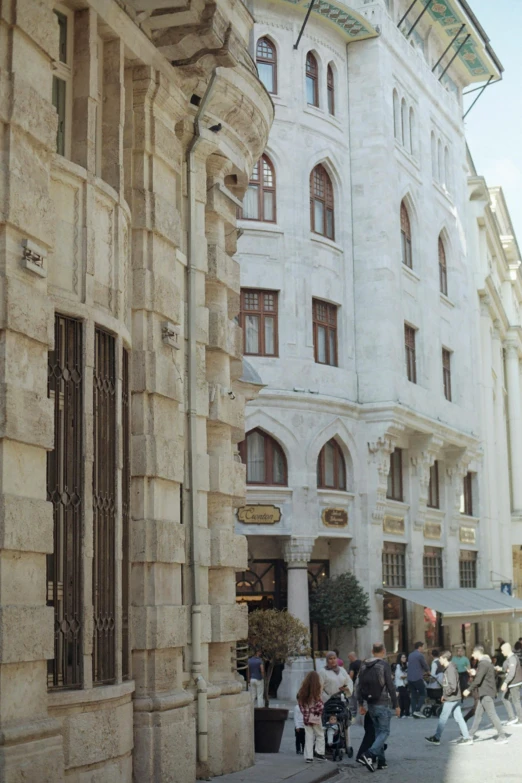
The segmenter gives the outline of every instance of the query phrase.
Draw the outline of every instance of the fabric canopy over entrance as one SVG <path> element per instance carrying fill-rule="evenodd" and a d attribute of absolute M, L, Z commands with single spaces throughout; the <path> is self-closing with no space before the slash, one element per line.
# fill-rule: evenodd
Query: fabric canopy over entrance
<path fill-rule="evenodd" d="M 442 614 L 444 620 L 463 623 L 492 620 L 505 621 L 522 619 L 522 600 L 512 597 L 494 589 L 475 589 L 467 588 L 445 589 L 408 589 L 386 588 L 379 592 L 386 592 L 414 603 L 423 607 L 427 607 Z"/>

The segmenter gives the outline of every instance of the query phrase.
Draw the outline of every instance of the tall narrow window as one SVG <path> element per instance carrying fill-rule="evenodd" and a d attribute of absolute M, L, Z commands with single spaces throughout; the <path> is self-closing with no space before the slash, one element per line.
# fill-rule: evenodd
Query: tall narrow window
<path fill-rule="evenodd" d="M 335 115 L 335 91 L 334 74 L 332 66 L 328 64 L 327 73 L 327 87 L 328 109 L 330 115 Z"/>
<path fill-rule="evenodd" d="M 254 166 L 250 181 L 243 200 L 243 206 L 239 215 L 242 219 L 275 222 L 276 216 L 276 188 L 274 167 L 269 157 L 265 153 Z"/>
<path fill-rule="evenodd" d="M 444 184 L 444 171 L 443 150 L 440 138 L 437 143 L 437 152 L 438 174 L 438 181 L 440 185 Z"/>
<path fill-rule="evenodd" d="M 442 549 L 438 547 L 430 547 L 426 546 L 424 549 L 423 563 L 424 583 L 424 588 L 443 588 L 443 568 Z"/>
<path fill-rule="evenodd" d="M 469 550 L 461 550 L 459 556 L 459 566 L 460 588 L 477 588 L 477 552 Z"/>
<path fill-rule="evenodd" d="M 277 59 L 275 46 L 267 37 L 263 37 L 258 40 L 256 50 L 256 61 L 259 77 L 261 81 L 269 93 L 273 94 L 277 94 Z"/>
<path fill-rule="evenodd" d="M 405 338 L 405 350 L 406 372 L 408 380 L 413 383 L 417 383 L 416 366 L 416 330 L 412 327 L 406 324 L 404 325 Z"/>
<path fill-rule="evenodd" d="M 287 474 L 286 459 L 282 448 L 271 436 L 259 429 L 254 429 L 247 434 L 245 440 L 239 444 L 239 449 L 242 460 L 247 466 L 247 484 L 272 485 L 287 485 Z"/>
<path fill-rule="evenodd" d="M 403 264 L 409 268 L 413 268 L 412 257 L 412 240 L 410 220 L 407 207 L 404 202 L 401 202 L 400 213 L 401 239 L 401 246 L 402 260 Z"/>
<path fill-rule="evenodd" d="M 115 615 L 116 611 L 115 598 L 115 566 L 116 471 L 116 391 L 115 338 L 101 329 L 96 327 L 95 341 L 93 415 L 93 444 L 94 454 L 93 477 L 93 596 L 94 633 L 93 638 L 93 682 L 97 685 L 108 684 L 115 681 L 116 672 Z"/>
<path fill-rule="evenodd" d="M 448 147 L 445 147 L 444 152 L 444 183 L 447 190 L 450 190 L 450 167 L 449 154 Z"/>
<path fill-rule="evenodd" d="M 337 367 L 337 306 L 314 298 L 313 303 L 313 326 L 314 358 L 317 363 L 332 365 Z"/>
<path fill-rule="evenodd" d="M 54 448 L 47 456 L 47 499 L 52 503 L 54 520 L 53 553 L 47 556 L 47 605 L 54 607 L 54 659 L 48 661 L 48 687 L 53 688 L 80 688 L 82 684 L 82 626 L 83 606 L 81 579 L 82 571 L 83 457 L 82 322 L 58 314 L 55 318 L 55 331 L 54 350 L 48 354 L 48 395 L 54 408 Z"/>
<path fill-rule="evenodd" d="M 413 156 L 415 150 L 415 135 L 416 131 L 415 124 L 415 116 L 414 109 L 410 106 L 409 115 L 409 150 Z"/>
<path fill-rule="evenodd" d="M 439 235 L 438 244 L 439 275 L 440 291 L 441 293 L 447 296 L 448 292 L 447 275 L 447 266 L 446 255 L 443 240 Z"/>
<path fill-rule="evenodd" d="M 404 544 L 400 544 L 385 542 L 382 555 L 382 579 L 384 587 L 394 588 L 406 588 L 406 548 Z"/>
<path fill-rule="evenodd" d="M 401 131 L 401 127 L 400 104 L 398 94 L 396 90 L 393 90 L 393 110 L 394 132 L 394 136 L 397 140 L 402 142 Z"/>
<path fill-rule="evenodd" d="M 473 516 L 473 474 L 469 472 L 464 476 L 463 483 L 463 492 L 461 500 L 461 513 L 468 516 Z"/>
<path fill-rule="evenodd" d="M 405 148 L 409 150 L 409 141 L 408 118 L 408 114 L 406 102 L 404 97 L 401 102 L 401 132 L 402 142 Z"/>
<path fill-rule="evenodd" d="M 307 103 L 316 107 L 319 105 L 318 84 L 318 65 L 315 57 L 310 51 L 306 58 L 306 91 Z"/>
<path fill-rule="evenodd" d="M 278 292 L 253 289 L 241 289 L 241 300 L 240 323 L 243 330 L 243 350 L 246 355 L 271 356 L 278 356 Z"/>
<path fill-rule="evenodd" d="M 443 386 L 445 398 L 450 402 L 452 398 L 451 375 L 451 351 L 444 348 L 442 350 L 442 358 L 443 380 Z"/>
<path fill-rule="evenodd" d="M 122 679 L 130 679 L 130 651 L 129 628 L 130 562 L 129 557 L 130 535 L 130 491 L 131 487 L 130 460 L 130 397 L 129 374 L 129 352 L 123 348 L 122 359 L 122 424 L 121 428 L 122 436 L 122 592 Z"/>
<path fill-rule="evenodd" d="M 398 501 L 403 501 L 403 488 L 402 465 L 402 449 L 397 448 L 390 454 L 390 470 L 388 475 L 387 494 L 387 498 Z"/>
<path fill-rule="evenodd" d="M 346 472 L 344 456 L 338 443 L 333 438 L 324 445 L 319 454 L 317 466 L 317 476 L 318 488 L 323 489 L 346 490 Z"/>
<path fill-rule="evenodd" d="M 431 154 L 432 172 L 432 176 L 433 180 L 437 180 L 438 176 L 437 159 L 437 148 L 435 136 L 434 132 L 432 130 L 431 137 Z"/>
<path fill-rule="evenodd" d="M 439 478 L 438 461 L 436 461 L 430 468 L 430 473 L 428 493 L 428 507 L 439 509 L 440 507 Z"/>
<path fill-rule="evenodd" d="M 52 103 L 56 110 L 58 117 L 56 148 L 57 153 L 65 157 L 70 157 L 70 140 L 72 117 L 72 89 L 73 67 L 72 61 L 73 51 L 72 27 L 73 23 L 73 13 L 62 7 L 54 12 L 57 19 L 59 35 L 59 59 L 54 64 L 54 73 L 52 79 Z"/>
<path fill-rule="evenodd" d="M 335 238 L 334 223 L 334 202 L 332 182 L 324 166 L 319 164 L 312 171 L 310 177 L 310 199 L 311 221 L 311 230 L 332 240 Z"/>

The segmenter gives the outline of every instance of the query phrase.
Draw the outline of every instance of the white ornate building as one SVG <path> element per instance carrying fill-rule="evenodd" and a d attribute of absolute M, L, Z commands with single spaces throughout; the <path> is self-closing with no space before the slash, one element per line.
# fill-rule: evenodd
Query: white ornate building
<path fill-rule="evenodd" d="M 371 621 L 356 637 L 362 655 L 371 641 L 384 635 L 389 652 L 401 649 L 418 637 L 433 643 L 444 640 L 436 613 L 376 589 L 488 588 L 492 585 L 489 522 L 484 481 L 484 445 L 475 247 L 469 240 L 467 168 L 462 90 L 501 76 L 502 67 L 466 2 L 441 0 L 423 12 L 420 3 L 399 23 L 410 3 L 358 0 L 347 4 L 317 3 L 296 46 L 306 10 L 301 3 L 255 1 L 251 6 L 256 20 L 251 50 L 277 110 L 269 141 L 244 200 L 238 256 L 241 265 L 243 348 L 266 388 L 247 409 L 247 437 L 240 454 L 247 464 L 248 506 L 268 506 L 241 511 L 235 528 L 249 536 L 249 570 L 238 575 L 238 599 L 252 604 L 285 606 L 308 624 L 308 582 L 351 569 L 370 593 Z M 461 619 L 446 627 L 444 641 L 470 641 L 485 632 Z M 504 517 L 498 540 L 509 539 L 509 521 Z M 506 503 L 507 485 L 494 488 Z M 314 628 L 314 648 L 321 649 L 322 639 Z M 511 573 L 507 561 L 497 570 Z"/>

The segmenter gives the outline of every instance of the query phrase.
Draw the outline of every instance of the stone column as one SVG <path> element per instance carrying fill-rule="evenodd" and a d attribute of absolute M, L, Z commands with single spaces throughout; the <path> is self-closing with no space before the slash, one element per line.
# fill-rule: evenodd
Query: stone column
<path fill-rule="evenodd" d="M 512 502 L 513 513 L 522 514 L 522 409 L 519 354 L 518 349 L 518 339 L 516 337 L 506 343 L 506 379 L 508 395 L 508 419 L 510 443 Z"/>

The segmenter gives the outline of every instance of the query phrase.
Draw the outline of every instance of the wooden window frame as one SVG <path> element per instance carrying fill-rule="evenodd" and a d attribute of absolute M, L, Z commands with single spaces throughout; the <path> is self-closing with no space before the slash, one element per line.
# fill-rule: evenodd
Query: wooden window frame
<path fill-rule="evenodd" d="M 314 52 L 309 51 L 306 56 L 305 75 L 306 73 L 306 84 L 310 80 L 313 84 L 313 94 L 314 100 L 312 104 L 308 100 L 308 89 L 306 89 L 306 96 L 307 104 L 319 108 L 319 91 L 318 87 L 319 83 L 318 79 L 319 71 L 317 59 L 313 53 Z"/>
<path fill-rule="evenodd" d="M 440 492 L 438 463 L 437 459 L 430 468 L 430 478 L 428 490 L 428 500 L 427 505 L 429 508 L 440 509 Z"/>
<path fill-rule="evenodd" d="M 443 384 L 444 395 L 446 399 L 451 402 L 452 400 L 451 366 L 451 360 L 452 352 L 448 349 L 442 347 L 442 362 Z"/>
<path fill-rule="evenodd" d="M 331 64 L 328 64 L 327 69 L 327 103 L 329 115 L 335 116 L 335 78 L 333 69 Z"/>
<path fill-rule="evenodd" d="M 312 301 L 314 358 L 315 362 L 327 366 L 338 366 L 338 340 L 337 336 L 338 314 L 338 306 L 328 302 L 314 298 Z M 319 361 L 318 356 L 318 331 L 320 327 L 325 328 L 326 332 L 326 362 Z M 320 305 L 326 307 L 326 316 L 324 320 L 318 316 L 318 310 Z M 334 336 L 334 357 L 330 357 L 330 335 L 332 332 Z"/>
<path fill-rule="evenodd" d="M 447 262 L 445 248 L 442 238 L 439 235 L 438 242 L 438 252 L 439 274 L 439 283 L 440 293 L 446 296 L 448 295 L 447 266 Z"/>
<path fill-rule="evenodd" d="M 279 356 L 278 349 L 278 292 L 273 290 L 245 288 L 241 289 L 240 308 L 240 325 L 243 330 L 243 353 L 248 356 L 262 356 L 274 358 Z M 245 317 L 248 314 L 258 315 L 259 321 L 259 345 L 260 351 L 256 353 L 247 352 L 246 339 L 247 339 Z M 274 354 L 266 353 L 265 336 L 265 319 L 267 315 L 274 318 Z M 247 307 L 246 301 L 248 294 L 254 294 L 258 296 L 259 300 L 259 305 L 258 309 L 252 309 Z M 274 310 L 266 309 L 266 296 L 270 296 L 274 298 Z"/>
<path fill-rule="evenodd" d="M 277 50 L 272 40 L 267 36 L 261 36 L 256 43 L 256 63 L 263 63 L 271 66 L 272 68 L 273 90 L 271 91 L 266 88 L 270 95 L 277 95 Z M 270 58 L 259 53 L 259 46 L 264 43 L 265 42 L 269 45 L 273 52 L 273 56 Z"/>
<path fill-rule="evenodd" d="M 286 457 L 282 448 L 273 437 L 260 428 L 255 428 L 246 433 L 245 438 L 238 446 L 241 459 L 247 470 L 246 475 L 246 481 L 247 485 L 262 486 L 288 486 L 288 474 Z M 264 438 L 265 480 L 262 482 L 252 482 L 248 480 L 248 436 L 254 433 L 258 433 Z M 283 482 L 274 482 L 274 452 L 277 450 L 281 454 L 283 465 Z"/>
<path fill-rule="evenodd" d="M 477 565 L 478 553 L 473 550 L 460 550 L 459 557 L 459 586 L 462 588 L 468 588 L 475 589 L 477 586 Z"/>
<path fill-rule="evenodd" d="M 423 554 L 423 580 L 424 588 L 429 588 L 442 589 L 444 586 L 444 578 L 443 549 L 440 547 L 435 547 L 425 546 Z"/>
<path fill-rule="evenodd" d="M 403 200 L 400 207 L 401 244 L 402 263 L 409 269 L 413 269 L 412 237 L 411 228 L 411 223 L 408 209 Z"/>
<path fill-rule="evenodd" d="M 332 241 L 335 241 L 335 209 L 333 187 L 331 179 L 326 169 L 322 164 L 318 164 L 311 172 L 310 177 L 310 209 L 311 231 Z M 319 227 L 315 225 L 315 202 L 321 202 L 323 209 L 323 225 Z M 332 225 L 331 237 L 328 233 L 328 215 L 331 214 L 331 227 Z"/>
<path fill-rule="evenodd" d="M 336 440 L 333 438 L 326 443 L 322 447 L 318 457 L 317 470 L 317 483 L 318 489 L 345 491 L 347 486 L 346 463 L 343 452 Z M 334 447 L 334 484 L 329 486 L 326 482 L 325 455 L 328 444 Z"/>
<path fill-rule="evenodd" d="M 258 179 L 254 178 L 256 167 L 254 167 L 249 183 L 249 187 L 254 185 L 257 189 L 258 205 L 258 217 L 249 217 L 245 216 L 242 209 L 239 212 L 238 217 L 243 220 L 247 220 L 255 222 L 261 222 L 276 223 L 277 217 L 276 173 L 274 165 L 268 155 L 265 152 L 258 161 L 257 164 Z M 264 192 L 273 193 L 273 218 L 268 218 L 265 216 L 264 203 Z M 268 167 L 273 185 L 267 184 L 265 176 L 265 165 Z"/>
<path fill-rule="evenodd" d="M 398 502 L 404 502 L 403 485 L 403 471 L 402 448 L 395 448 L 393 452 L 390 455 L 390 468 L 388 476 L 388 481 L 386 498 L 390 500 L 394 500 Z M 395 475 L 397 467 L 398 467 L 398 474 L 399 478 L 398 485 L 396 484 Z M 394 467 L 393 463 L 395 458 L 398 462 L 399 465 Z"/>
<path fill-rule="evenodd" d="M 462 515 L 473 517 L 473 473 L 469 472 L 463 477 L 463 508 Z"/>
<path fill-rule="evenodd" d="M 384 542 L 382 554 L 382 582 L 384 588 L 406 588 L 406 545 L 397 543 Z"/>
<path fill-rule="evenodd" d="M 406 375 L 408 380 L 413 383 L 417 384 L 416 352 L 416 334 L 417 330 L 409 324 L 405 323 L 404 328 L 405 353 Z"/>
<path fill-rule="evenodd" d="M 53 11 L 57 16 L 61 15 L 67 21 L 65 45 L 66 49 L 65 60 L 59 59 L 53 62 L 52 82 L 53 86 L 53 103 L 57 111 L 60 123 L 60 115 L 59 110 L 55 103 L 58 93 L 57 80 L 64 83 L 65 95 L 63 121 L 63 148 L 60 152 L 59 146 L 60 128 L 58 126 L 57 135 L 56 153 L 68 159 L 71 159 L 72 141 L 72 130 L 74 51 L 74 12 L 65 6 L 59 4 L 53 7 Z"/>

